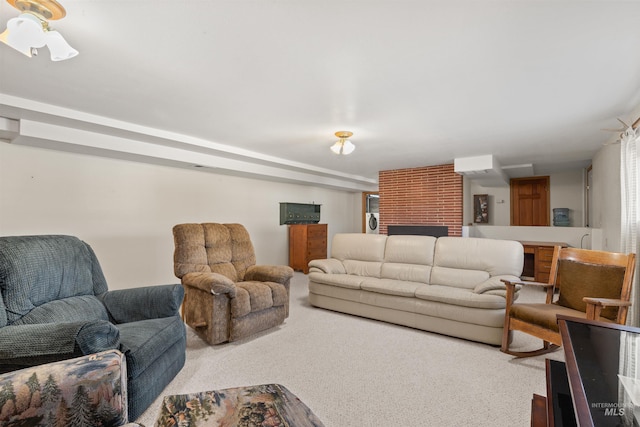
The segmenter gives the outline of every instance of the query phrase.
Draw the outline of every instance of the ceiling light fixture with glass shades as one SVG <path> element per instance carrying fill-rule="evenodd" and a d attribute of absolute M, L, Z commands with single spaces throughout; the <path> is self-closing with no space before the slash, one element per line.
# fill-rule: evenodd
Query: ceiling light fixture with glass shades
<path fill-rule="evenodd" d="M 50 29 L 48 21 L 60 19 L 67 15 L 65 10 L 56 0 L 6 0 L 10 4 L 21 12 L 19 16 L 9 19 L 6 30 L 0 36 L 0 41 L 29 57 L 37 55 L 37 49 L 47 46 L 50 52 L 52 62 L 69 59 L 78 55 L 78 51 L 71 47 L 58 31 Z"/>
<path fill-rule="evenodd" d="M 330 147 L 333 153 L 340 155 L 346 155 L 351 154 L 355 150 L 355 146 L 349 139 L 354 133 L 347 131 L 339 131 L 334 134 L 340 139 Z"/>

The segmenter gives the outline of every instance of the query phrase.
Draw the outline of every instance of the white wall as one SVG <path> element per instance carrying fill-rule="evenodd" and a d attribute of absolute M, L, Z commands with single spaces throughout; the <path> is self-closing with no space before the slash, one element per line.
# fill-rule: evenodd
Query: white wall
<path fill-rule="evenodd" d="M 478 185 L 476 181 L 466 178 L 463 179 L 464 185 L 468 189 L 465 193 L 464 209 L 463 216 L 463 224 L 473 224 L 473 211 L 474 207 L 473 196 L 477 194 L 488 194 L 489 225 L 499 225 L 508 226 L 510 223 L 510 189 L 508 183 L 501 187 L 485 187 Z"/>
<path fill-rule="evenodd" d="M 185 222 L 240 222 L 249 230 L 256 250 L 257 262 L 263 264 L 288 264 L 288 242 L 287 227 L 279 225 L 279 202 L 321 203 L 321 222 L 328 224 L 330 244 L 332 234 L 339 232 L 361 232 L 361 193 L 333 190 L 317 187 L 273 182 L 85 155 L 0 143 L 0 235 L 53 234 L 68 234 L 77 236 L 94 247 L 111 289 L 179 282 L 173 274 L 173 247 L 172 226 Z"/>
<path fill-rule="evenodd" d="M 550 222 L 553 223 L 553 208 L 569 208 L 571 225 L 575 227 L 581 227 L 585 225 L 585 216 L 584 212 L 585 206 L 585 169 L 574 169 L 566 171 L 549 174 L 550 180 Z M 504 226 L 510 226 L 510 191 L 509 184 L 499 187 L 483 187 L 473 180 L 464 177 L 464 185 L 469 188 L 465 193 L 465 198 L 463 218 L 463 224 L 473 223 L 473 194 L 489 194 L 489 225 Z"/>
<path fill-rule="evenodd" d="M 593 209 L 592 216 L 593 227 L 603 229 L 602 242 L 602 249 L 609 251 L 620 251 L 621 209 L 620 174 L 620 145 L 616 143 L 605 146 L 597 152 L 593 159 L 593 186 L 591 193 Z"/>
<path fill-rule="evenodd" d="M 562 227 L 522 226 L 500 226 L 474 225 L 466 228 L 468 228 L 468 237 L 475 237 L 526 241 L 549 242 L 561 242 L 573 247 L 589 249 L 601 249 L 599 241 L 601 234 L 601 230 L 583 227 Z"/>
<path fill-rule="evenodd" d="M 586 169 L 581 168 L 550 174 L 550 185 L 551 189 L 550 198 L 550 206 L 551 210 L 550 219 L 551 225 L 553 225 L 553 208 L 570 208 L 569 215 L 570 223 L 572 227 L 584 227 L 586 224 L 585 206 L 586 184 Z"/>

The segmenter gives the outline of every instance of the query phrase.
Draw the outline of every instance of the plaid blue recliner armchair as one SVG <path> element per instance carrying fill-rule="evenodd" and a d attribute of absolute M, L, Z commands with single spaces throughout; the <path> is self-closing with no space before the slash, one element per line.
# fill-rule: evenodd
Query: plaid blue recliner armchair
<path fill-rule="evenodd" d="M 129 411 L 130 420 L 134 420 L 149 406 L 181 369 L 185 363 L 186 330 L 178 312 L 185 292 L 180 284 L 146 287 L 109 291 L 99 263 L 91 247 L 76 237 L 56 235 L 0 237 L 0 373 L 113 349 L 119 349 L 126 356 Z"/>

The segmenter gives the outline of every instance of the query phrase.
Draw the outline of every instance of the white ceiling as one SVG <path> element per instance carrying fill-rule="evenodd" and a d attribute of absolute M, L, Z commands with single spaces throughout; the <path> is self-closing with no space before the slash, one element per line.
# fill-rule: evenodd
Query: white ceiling
<path fill-rule="evenodd" d="M 492 154 L 502 166 L 532 164 L 537 175 L 559 167 L 583 167 L 614 134 L 601 129 L 621 127 L 616 118 L 633 121 L 640 105 L 640 1 L 484 0 L 455 1 L 351 0 L 125 0 L 59 0 L 67 10 L 66 18 L 51 23 L 81 55 L 63 62 L 50 62 L 46 48 L 32 59 L 0 44 L 0 116 L 22 120 L 26 130 L 31 120 L 90 132 L 84 140 L 97 133 L 122 137 L 122 147 L 143 140 L 148 146 L 179 147 L 203 156 L 216 155 L 252 164 L 351 180 L 363 187 L 376 181 L 378 171 L 450 163 L 456 158 Z M 352 130 L 356 151 L 350 156 L 335 156 L 329 149 L 338 130 Z M 0 32 L 18 12 L 4 1 L 0 5 Z M 54 128 L 43 128 L 42 132 L 55 133 Z"/>

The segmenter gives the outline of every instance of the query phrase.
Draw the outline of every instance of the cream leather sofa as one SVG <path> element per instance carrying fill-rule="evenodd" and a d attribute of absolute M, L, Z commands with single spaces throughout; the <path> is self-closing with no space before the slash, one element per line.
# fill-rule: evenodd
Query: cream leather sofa
<path fill-rule="evenodd" d="M 495 345 L 501 345 L 505 306 L 505 287 L 501 279 L 518 280 L 523 268 L 523 246 L 515 241 L 474 238 L 416 236 L 346 233 L 334 235 L 330 259 L 309 261 L 309 301 L 314 306 Z"/>

